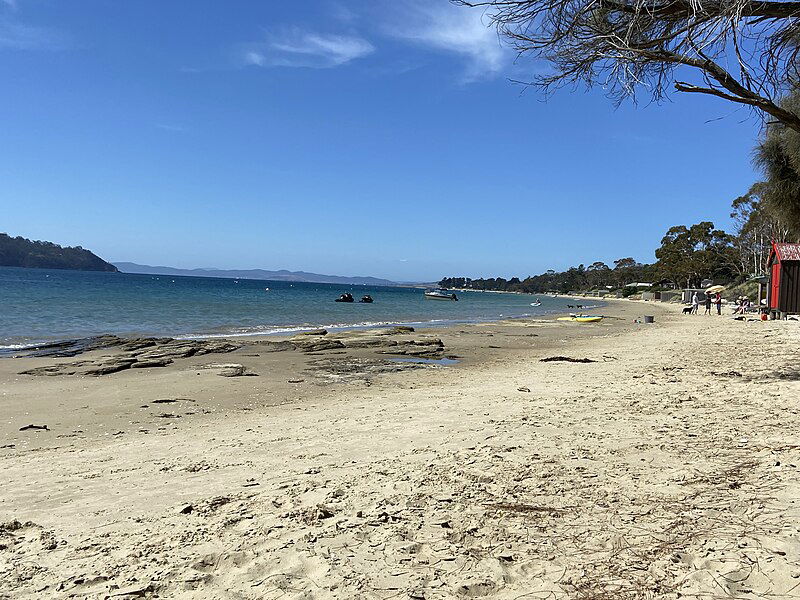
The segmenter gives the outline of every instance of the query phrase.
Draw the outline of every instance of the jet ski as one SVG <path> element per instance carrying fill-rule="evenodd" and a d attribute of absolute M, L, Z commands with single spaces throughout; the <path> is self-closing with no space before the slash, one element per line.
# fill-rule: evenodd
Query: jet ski
<path fill-rule="evenodd" d="M 335 301 L 335 302 L 339 302 L 350 303 L 354 302 L 354 299 L 351 293 L 342 293 Z"/>
<path fill-rule="evenodd" d="M 359 301 L 359 303 L 373 303 L 373 300 L 371 296 L 369 295 L 364 295 Z"/>

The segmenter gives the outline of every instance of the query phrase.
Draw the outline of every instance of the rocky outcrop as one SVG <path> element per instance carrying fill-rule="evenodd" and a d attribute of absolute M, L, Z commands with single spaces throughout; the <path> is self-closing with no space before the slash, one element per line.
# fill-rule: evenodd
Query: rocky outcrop
<path fill-rule="evenodd" d="M 231 351 L 241 346 L 220 340 L 178 340 L 171 338 L 157 338 L 153 337 L 137 338 L 124 338 L 114 335 L 103 335 L 84 338 L 72 339 L 42 344 L 16 352 L 15 356 L 26 357 L 73 357 L 81 354 L 98 350 L 115 349 L 143 360 L 169 358 L 171 359 L 205 354 Z"/>
<path fill-rule="evenodd" d="M 103 356 L 99 358 L 34 368 L 18 373 L 25 375 L 44 376 L 82 374 L 92 376 L 102 376 L 133 368 L 150 368 L 167 366 L 177 359 L 219 353 L 228 353 L 240 348 L 240 345 L 218 340 L 177 340 L 170 338 L 144 338 L 126 339 L 115 336 L 100 336 L 48 344 L 21 352 L 17 356 L 40 357 L 69 357 L 86 352 L 109 349 L 114 349 L 119 352 L 111 356 Z"/>
<path fill-rule="evenodd" d="M 316 339 L 312 338 L 308 339 L 303 339 L 293 338 L 291 341 L 295 348 L 304 352 L 318 352 L 327 350 L 344 348 L 345 346 L 341 341 L 329 338 L 323 339 Z"/>
<path fill-rule="evenodd" d="M 105 375 L 121 371 L 130 368 L 137 360 L 133 358 L 119 358 L 115 357 L 106 361 L 102 362 L 95 367 L 85 371 L 84 374 L 92 376 L 98 376 Z"/>
<path fill-rule="evenodd" d="M 361 382 L 369 384 L 375 376 L 415 369 L 424 368 L 424 365 L 409 363 L 400 363 L 382 359 L 348 357 L 344 358 L 321 358 L 310 363 L 306 372 L 317 380 L 326 383 L 340 383 Z"/>
<path fill-rule="evenodd" d="M 381 354 L 402 355 L 420 357 L 436 357 L 440 355 L 444 352 L 444 345 L 441 339 L 437 338 L 424 338 L 416 340 L 411 340 L 398 344 L 394 347 L 384 350 L 380 350 L 377 352 Z"/>
<path fill-rule="evenodd" d="M 223 340 L 179 340 L 171 338 L 154 338 L 148 337 L 127 339 L 112 335 L 98 336 L 45 344 L 19 352 L 16 356 L 29 357 L 72 357 L 85 353 L 111 349 L 115 352 L 101 356 L 91 355 L 82 360 L 38 367 L 19 372 L 23 375 L 42 376 L 73 375 L 104 376 L 130 369 L 166 367 L 179 359 L 206 355 L 229 353 L 245 345 L 264 353 L 291 351 L 315 354 L 333 351 L 371 349 L 380 354 L 425 358 L 438 358 L 444 353 L 444 345 L 441 339 L 426 335 L 412 336 L 414 328 L 399 326 L 362 330 L 354 330 L 331 333 L 323 329 L 299 333 L 286 341 L 246 341 L 238 344 Z M 349 377 L 350 372 L 374 374 L 380 372 L 390 372 L 406 368 L 380 360 L 376 361 L 363 358 L 354 358 L 355 362 L 332 362 L 327 368 L 332 379 Z M 221 376 L 232 377 L 256 375 L 237 363 L 212 363 L 201 368 L 218 369 Z"/>
<path fill-rule="evenodd" d="M 244 365 L 233 363 L 222 364 L 216 363 L 203 365 L 203 369 L 214 369 L 218 370 L 217 375 L 225 377 L 256 376 L 257 374 L 249 371 Z"/>
<path fill-rule="evenodd" d="M 347 348 L 359 348 L 382 347 L 390 347 L 399 345 L 397 341 L 385 336 L 381 336 L 377 337 L 354 337 L 350 339 L 342 340 L 343 345 Z"/>

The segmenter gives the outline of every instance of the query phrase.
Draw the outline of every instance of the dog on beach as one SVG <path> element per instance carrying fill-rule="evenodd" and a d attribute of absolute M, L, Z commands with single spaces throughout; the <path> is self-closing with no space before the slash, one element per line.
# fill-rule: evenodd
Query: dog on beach
<path fill-rule="evenodd" d="M 687 306 L 682 309 L 682 314 L 686 315 L 687 314 L 691 314 L 693 307 L 691 306 Z"/>

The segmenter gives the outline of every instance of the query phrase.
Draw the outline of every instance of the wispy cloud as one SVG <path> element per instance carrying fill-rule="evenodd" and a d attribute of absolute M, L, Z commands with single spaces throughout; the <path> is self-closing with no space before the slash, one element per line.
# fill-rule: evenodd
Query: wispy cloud
<path fill-rule="evenodd" d="M 406 4 L 402 9 L 395 12 L 394 18 L 387 22 L 384 29 L 390 36 L 441 51 L 462 56 L 466 61 L 466 67 L 460 78 L 466 83 L 494 76 L 510 63 L 508 51 L 502 46 L 495 29 L 491 27 L 482 11 L 453 5 L 445 2 L 439 3 L 424 2 L 416 0 Z"/>
<path fill-rule="evenodd" d="M 293 29 L 279 34 L 268 34 L 266 41 L 245 45 L 240 48 L 239 60 L 245 65 L 264 67 L 294 67 L 329 68 L 343 65 L 374 52 L 374 46 L 364 38 L 352 35 L 323 34 L 297 29 Z"/>

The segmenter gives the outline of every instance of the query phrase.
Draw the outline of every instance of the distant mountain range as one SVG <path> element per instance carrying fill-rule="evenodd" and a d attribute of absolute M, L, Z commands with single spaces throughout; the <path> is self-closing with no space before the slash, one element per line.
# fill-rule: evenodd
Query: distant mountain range
<path fill-rule="evenodd" d="M 141 265 L 129 262 L 115 262 L 114 264 L 122 273 L 127 273 L 205 277 L 216 277 L 225 278 L 301 282 L 353 285 L 391 286 L 399 284 L 390 280 L 372 277 L 352 277 L 325 275 L 307 272 L 282 270 L 274 271 L 260 269 L 234 270 L 213 269 L 209 268 L 184 269 L 162 266 Z"/>

